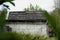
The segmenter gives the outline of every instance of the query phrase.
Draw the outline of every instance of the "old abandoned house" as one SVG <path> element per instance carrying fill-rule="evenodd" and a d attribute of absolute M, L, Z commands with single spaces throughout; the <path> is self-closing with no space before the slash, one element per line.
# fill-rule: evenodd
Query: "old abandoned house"
<path fill-rule="evenodd" d="M 20 11 L 11 11 L 13 12 L 9 12 L 9 15 L 7 21 L 6 26 L 8 26 L 12 28 L 12 31 L 19 32 L 29 33 L 36 34 L 43 35 L 47 36 L 47 26 L 45 17 L 44 17 L 42 12 L 28 11 L 30 12 Z"/>

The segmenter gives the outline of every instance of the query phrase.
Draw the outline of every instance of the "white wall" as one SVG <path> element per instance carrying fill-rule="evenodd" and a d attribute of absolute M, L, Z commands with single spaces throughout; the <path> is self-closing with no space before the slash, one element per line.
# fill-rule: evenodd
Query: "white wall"
<path fill-rule="evenodd" d="M 11 27 L 13 31 L 20 32 L 29 33 L 36 34 L 43 35 L 47 36 L 47 25 L 46 24 L 34 23 L 16 23 L 12 24 L 6 24 Z"/>

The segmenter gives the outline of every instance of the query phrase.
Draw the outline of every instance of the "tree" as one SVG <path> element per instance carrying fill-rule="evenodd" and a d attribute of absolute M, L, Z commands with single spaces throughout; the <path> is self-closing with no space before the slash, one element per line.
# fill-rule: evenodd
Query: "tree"
<path fill-rule="evenodd" d="M 55 8 L 55 11 L 54 9 L 52 13 L 55 15 L 56 21 L 57 26 L 56 24 L 57 31 L 57 34 L 58 40 L 60 40 L 60 9 L 59 8 Z"/>
<path fill-rule="evenodd" d="M 38 5 L 37 5 L 34 7 L 31 3 L 30 6 L 28 8 L 24 8 L 24 11 L 43 11 L 41 8 L 40 9 Z"/>
<path fill-rule="evenodd" d="M 0 5 L 4 5 L 2 6 L 7 7 L 2 9 L 4 10 L 0 11 L 0 33 L 2 31 L 4 30 L 2 30 L 4 25 L 6 21 L 6 19 L 7 9 L 6 8 L 10 9 L 9 8 L 9 6 L 5 4 L 4 3 L 8 2 L 12 4 L 14 6 L 16 5 L 11 1 L 15 1 L 13 0 L 0 0 Z"/>
<path fill-rule="evenodd" d="M 52 26 L 54 31 L 56 35 L 56 36 L 58 39 L 59 40 L 60 40 L 60 9 L 58 8 L 54 8 L 56 9 L 52 11 L 50 15 L 49 13 L 45 11 L 45 13 L 44 14 L 48 22 L 48 24 L 52 25 L 51 26 L 51 28 Z"/>

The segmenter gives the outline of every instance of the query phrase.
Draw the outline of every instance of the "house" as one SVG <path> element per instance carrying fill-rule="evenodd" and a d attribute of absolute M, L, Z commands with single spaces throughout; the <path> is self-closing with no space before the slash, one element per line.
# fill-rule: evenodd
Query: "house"
<path fill-rule="evenodd" d="M 43 35 L 47 36 L 47 23 L 45 17 L 43 16 L 43 12 L 39 12 L 31 11 L 26 12 L 24 11 L 12 11 L 8 13 L 10 14 L 9 15 L 7 20 L 5 21 L 7 21 L 6 26 L 8 26 L 12 28 L 12 31 L 17 32 L 29 33 L 34 34 Z"/>

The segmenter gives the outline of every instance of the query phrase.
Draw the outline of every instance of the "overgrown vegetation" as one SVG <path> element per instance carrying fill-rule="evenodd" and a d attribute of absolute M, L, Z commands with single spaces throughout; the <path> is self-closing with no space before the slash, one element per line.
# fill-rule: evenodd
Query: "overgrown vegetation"
<path fill-rule="evenodd" d="M 7 10 L 6 9 L 2 9 L 4 10 L 0 12 L 0 32 L 1 32 L 6 21 Z"/>
<path fill-rule="evenodd" d="M 48 23 L 48 27 L 52 28 L 54 33 L 54 36 L 55 34 L 57 38 L 58 34 L 60 35 L 59 32 L 59 28 L 57 27 L 59 23 L 57 21 L 59 20 L 56 20 L 56 17 L 54 13 L 50 13 L 50 14 L 45 10 L 40 9 L 42 8 L 38 8 L 40 7 L 36 5 L 34 8 L 34 5 L 33 7 L 31 3 L 30 6 L 30 7 L 23 9 L 26 11 L 39 11 L 44 13 L 44 15 L 48 22 L 46 23 Z M 57 9 L 57 11 L 58 11 L 58 10 Z"/>
<path fill-rule="evenodd" d="M 12 4 L 14 6 L 16 5 L 11 1 L 15 1 L 13 0 L 0 0 L 0 5 L 3 5 L 3 8 L 1 12 L 0 10 L 0 32 L 4 31 L 2 30 L 6 20 L 7 11 L 6 7 L 7 8 L 9 9 L 9 6 L 5 4 L 4 3 L 8 2 Z M 6 8 L 4 8 L 5 6 Z"/>
<path fill-rule="evenodd" d="M 56 38 L 47 38 L 43 36 L 36 35 L 32 34 L 26 34 L 22 33 L 10 32 L 4 32 L 0 33 L 0 40 L 54 40 Z"/>
<path fill-rule="evenodd" d="M 59 40 L 60 40 L 60 9 L 56 9 L 51 13 L 53 14 L 50 14 L 46 11 L 45 11 L 40 8 L 38 8 L 40 7 L 36 5 L 36 7 L 33 7 L 31 3 L 30 6 L 30 7 L 23 9 L 26 11 L 43 11 L 44 12 L 44 16 L 45 16 L 48 22 L 48 26 L 52 27 L 54 32 L 55 32 L 56 36 L 58 39 Z M 11 32 L 0 32 L 0 40 L 52 40 L 48 38 L 46 38 L 43 36 L 36 35 L 26 34 L 19 33 Z M 0 31 L 2 31 L 2 28 L 5 23 L 5 21 L 7 10 L 4 9 L 4 10 L 0 12 Z M 8 2 L 9 2 L 14 5 L 15 5 L 12 1 L 14 0 L 0 0 L 0 5 L 2 5 L 2 4 L 6 7 L 9 8 L 9 6 L 2 3 Z M 55 39 L 54 38 L 54 40 L 55 40 Z"/>
<path fill-rule="evenodd" d="M 48 22 L 48 25 L 53 28 L 54 33 L 55 31 L 56 36 L 58 39 L 59 40 L 60 40 L 60 16 L 59 12 L 60 14 L 59 9 L 55 9 L 52 13 L 53 14 L 49 14 L 46 10 L 44 14 Z"/>

